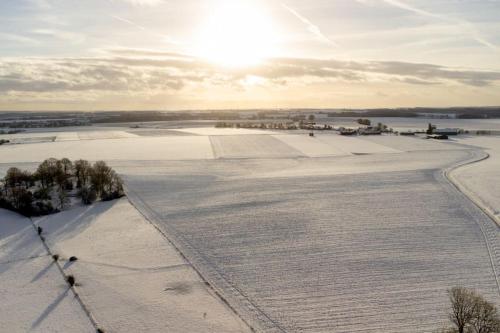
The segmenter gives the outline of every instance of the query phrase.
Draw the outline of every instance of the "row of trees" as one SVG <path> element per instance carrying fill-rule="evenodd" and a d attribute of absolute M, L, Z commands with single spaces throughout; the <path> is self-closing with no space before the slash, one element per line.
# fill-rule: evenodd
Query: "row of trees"
<path fill-rule="evenodd" d="M 73 194 L 81 198 L 83 204 L 90 204 L 98 199 L 109 200 L 123 196 L 123 183 L 119 176 L 103 161 L 99 161 L 91 165 L 87 160 L 80 160 L 73 162 L 67 158 L 59 159 L 51 158 L 42 162 L 33 173 L 13 167 L 8 170 L 6 175 L 0 183 L 0 207 L 16 211 L 27 216 L 44 215 L 56 212 L 65 208 L 69 203 L 69 196 Z"/>
<path fill-rule="evenodd" d="M 439 331 L 439 333 L 500 333 L 500 316 L 496 307 L 474 291 L 464 288 L 456 287 L 448 291 L 451 304 L 451 309 L 449 316 L 452 327 Z"/>
<path fill-rule="evenodd" d="M 295 130 L 299 128 L 293 123 L 273 123 L 275 122 L 267 123 L 260 123 L 244 122 L 240 123 L 228 122 L 219 122 L 214 126 L 217 128 L 234 128 L 257 129 L 270 129 L 291 130 Z"/>

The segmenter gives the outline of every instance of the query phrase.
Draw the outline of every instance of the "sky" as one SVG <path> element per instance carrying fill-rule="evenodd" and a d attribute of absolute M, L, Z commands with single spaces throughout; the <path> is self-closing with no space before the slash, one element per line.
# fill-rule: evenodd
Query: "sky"
<path fill-rule="evenodd" d="M 345 108 L 483 106 L 500 106 L 500 0 L 84 0 L 0 0 L 0 110 L 171 110 L 194 109 L 297 108 Z"/>

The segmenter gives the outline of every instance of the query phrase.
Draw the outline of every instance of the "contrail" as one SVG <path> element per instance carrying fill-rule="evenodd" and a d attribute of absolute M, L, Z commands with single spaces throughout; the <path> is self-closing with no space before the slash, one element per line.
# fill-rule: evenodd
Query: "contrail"
<path fill-rule="evenodd" d="M 282 6 L 293 15 L 297 18 L 304 24 L 307 26 L 307 30 L 313 34 L 320 40 L 327 43 L 336 46 L 338 45 L 332 40 L 325 36 L 321 31 L 319 27 L 314 24 L 308 19 L 302 15 L 292 8 L 283 3 L 282 2 Z"/>
<path fill-rule="evenodd" d="M 129 20 L 118 16 L 112 15 L 109 16 L 119 21 L 126 23 L 144 31 L 149 31 L 146 28 L 133 22 Z"/>
<path fill-rule="evenodd" d="M 119 16 L 113 15 L 108 15 L 114 19 L 127 24 L 135 27 L 150 34 L 160 37 L 165 41 L 171 44 L 181 45 L 182 43 L 173 39 L 170 36 L 161 34 L 150 30 L 147 28 L 136 23 L 132 21 Z"/>
<path fill-rule="evenodd" d="M 447 22 L 452 23 L 462 28 L 462 30 L 474 40 L 479 43 L 495 51 L 499 51 L 499 47 L 483 38 L 477 31 L 474 25 L 469 22 L 469 21 L 451 18 L 443 15 L 432 13 L 410 5 L 401 1 L 397 0 L 381 0 L 384 2 L 393 6 L 424 16 Z"/>

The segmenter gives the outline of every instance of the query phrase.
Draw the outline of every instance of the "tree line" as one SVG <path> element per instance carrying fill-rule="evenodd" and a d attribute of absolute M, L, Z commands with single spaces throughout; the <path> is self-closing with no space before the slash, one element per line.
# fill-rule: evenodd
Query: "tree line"
<path fill-rule="evenodd" d="M 14 167 L 8 169 L 6 175 L 0 182 L 0 207 L 15 211 L 26 216 L 35 216 L 51 214 L 66 208 L 70 202 L 70 194 L 80 198 L 83 204 L 90 204 L 97 200 L 110 200 L 124 196 L 123 183 L 120 177 L 104 161 L 99 161 L 92 164 L 85 160 L 72 161 L 66 158 L 61 159 L 49 158 L 41 163 L 34 173 Z"/>

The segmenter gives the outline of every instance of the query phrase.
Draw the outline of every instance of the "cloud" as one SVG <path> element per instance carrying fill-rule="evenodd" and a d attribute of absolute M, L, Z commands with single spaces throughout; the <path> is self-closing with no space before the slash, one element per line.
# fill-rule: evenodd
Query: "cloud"
<path fill-rule="evenodd" d="M 472 23 L 468 21 L 463 19 L 459 19 L 435 13 L 427 11 L 411 5 L 405 2 L 398 0 L 382 0 L 383 2 L 395 7 L 408 11 L 412 12 L 421 16 L 428 17 L 437 20 L 453 24 L 464 34 L 468 36 L 480 44 L 489 48 L 495 51 L 499 51 L 499 47 L 489 41 L 480 34 L 477 29 Z M 356 0 L 361 3 L 366 3 L 366 0 Z"/>
<path fill-rule="evenodd" d="M 123 17 L 114 15 L 108 15 L 112 18 L 116 20 L 126 24 L 132 26 L 153 36 L 159 37 L 160 38 L 165 42 L 171 44 L 184 44 L 167 35 L 161 34 L 151 30 L 143 26 Z"/>
<path fill-rule="evenodd" d="M 121 49 L 109 51 L 108 56 L 93 58 L 62 58 L 0 59 L 0 93 L 14 94 L 31 93 L 64 95 L 68 93 L 95 94 L 120 93 L 130 95 L 143 95 L 184 91 L 224 86 L 229 87 L 239 87 L 249 77 L 259 78 L 259 86 L 282 85 L 284 81 L 289 86 L 318 82 L 323 83 L 335 82 L 360 83 L 367 85 L 378 83 L 416 85 L 452 85 L 478 87 L 496 85 L 500 83 L 500 72 L 459 69 L 427 64 L 382 61 L 362 62 L 300 58 L 273 58 L 262 64 L 247 68 L 220 68 L 199 59 L 180 54 Z"/>
<path fill-rule="evenodd" d="M 191 60 L 196 59 L 192 56 L 173 52 L 166 51 L 162 51 L 146 49 L 126 48 L 112 48 L 104 51 L 107 53 L 118 55 L 126 56 L 145 57 L 151 57 L 155 58 L 156 57 L 173 58 L 178 59 Z"/>
<path fill-rule="evenodd" d="M 86 36 L 82 34 L 60 30 L 52 29 L 35 29 L 31 31 L 31 33 L 36 35 L 48 37 L 65 41 L 68 41 L 74 44 L 76 44 L 84 42 L 86 38 Z"/>
<path fill-rule="evenodd" d="M 114 15 L 110 15 L 110 17 L 114 19 L 127 24 L 135 27 L 141 30 L 145 31 L 147 30 L 145 27 L 135 23 L 135 22 L 129 20 L 121 17 L 119 16 Z"/>
<path fill-rule="evenodd" d="M 16 34 L 6 33 L 0 32 L 0 40 L 10 41 L 15 42 L 27 44 L 32 44 L 37 45 L 41 43 L 38 40 L 27 37 L 22 35 Z"/>
<path fill-rule="evenodd" d="M 283 3 L 282 6 L 289 12 L 297 18 L 306 26 L 308 31 L 314 35 L 317 39 L 328 44 L 330 44 L 336 46 L 336 43 L 332 40 L 324 35 L 318 26 L 314 24 L 308 19 L 302 15 L 292 8 Z"/>
<path fill-rule="evenodd" d="M 153 6 L 158 5 L 164 2 L 163 0 L 121 0 L 133 5 L 140 6 Z"/>

